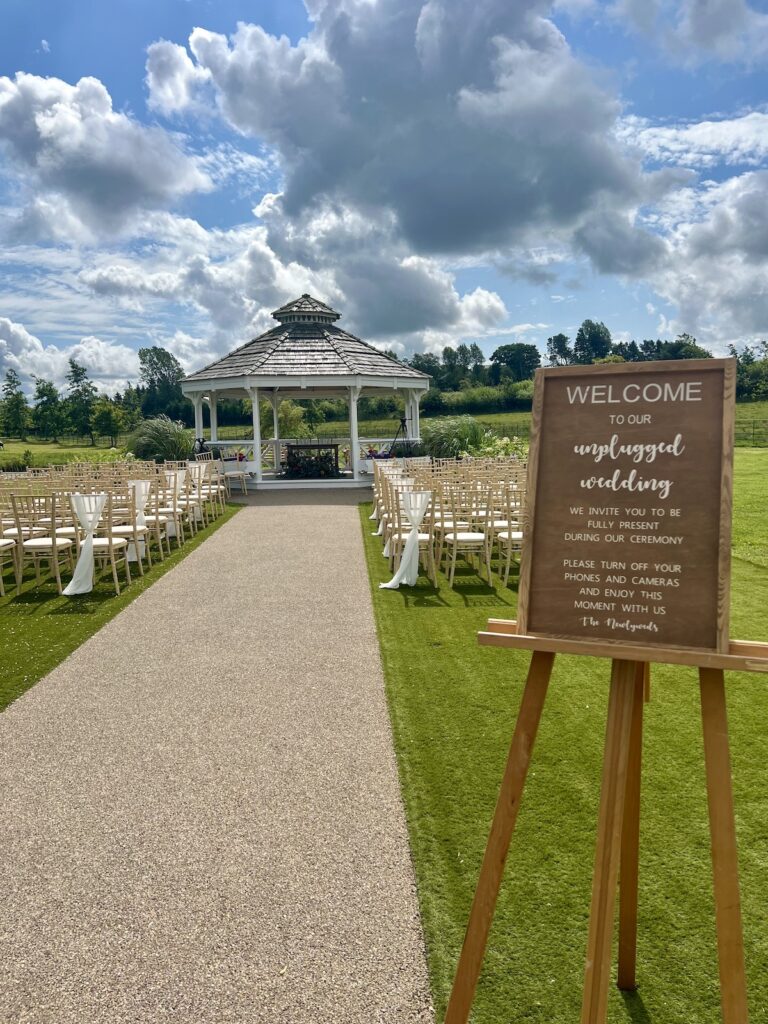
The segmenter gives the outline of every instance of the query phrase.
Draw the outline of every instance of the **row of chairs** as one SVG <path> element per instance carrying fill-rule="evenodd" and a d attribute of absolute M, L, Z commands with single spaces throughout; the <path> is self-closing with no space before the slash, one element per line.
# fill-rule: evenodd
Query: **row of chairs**
<path fill-rule="evenodd" d="M 123 569 L 126 584 L 131 583 L 131 564 L 142 577 L 146 568 L 170 554 L 173 541 L 178 547 L 225 510 L 227 489 L 214 471 L 215 463 L 205 462 L 153 464 L 112 463 L 106 471 L 101 467 L 89 476 L 81 466 L 56 468 L 48 472 L 0 482 L 0 597 L 6 593 L 3 578 L 6 558 L 11 557 L 17 594 L 22 584 L 26 565 L 33 564 L 37 582 L 42 579 L 42 567 L 46 562 L 60 594 L 62 590 L 62 567 L 74 568 L 74 558 L 79 558 L 90 525 L 86 508 L 99 506 L 101 501 L 87 500 L 87 496 L 104 495 L 104 500 L 91 542 L 96 566 L 110 567 L 116 594 L 120 593 L 118 568 Z"/>
<path fill-rule="evenodd" d="M 492 583 L 492 565 L 495 557 L 503 585 L 507 586 L 512 568 L 522 549 L 526 511 L 526 466 L 518 460 L 471 459 L 461 460 L 404 459 L 383 461 L 374 465 L 374 516 L 379 522 L 379 530 L 392 571 L 397 572 L 406 540 L 413 529 L 403 497 L 409 492 L 428 491 L 430 498 L 418 532 L 420 558 L 433 585 L 437 585 L 437 571 L 447 572 L 450 587 L 454 585 L 458 559 L 477 559 L 479 573 L 484 570 L 488 582 Z"/>

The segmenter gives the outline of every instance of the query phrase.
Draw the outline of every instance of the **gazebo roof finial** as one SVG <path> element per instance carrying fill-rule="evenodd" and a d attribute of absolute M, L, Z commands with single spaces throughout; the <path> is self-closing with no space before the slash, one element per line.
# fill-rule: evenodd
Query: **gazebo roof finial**
<path fill-rule="evenodd" d="M 339 319 L 341 315 L 323 302 L 314 298 L 308 293 L 303 293 L 300 298 L 291 301 L 273 312 L 272 316 L 281 323 L 311 322 L 320 323 L 331 323 Z"/>

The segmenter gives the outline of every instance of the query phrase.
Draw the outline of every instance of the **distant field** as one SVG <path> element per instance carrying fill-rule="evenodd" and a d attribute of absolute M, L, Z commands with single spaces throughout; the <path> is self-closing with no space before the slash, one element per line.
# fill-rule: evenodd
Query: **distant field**
<path fill-rule="evenodd" d="M 34 466 L 44 466 L 52 462 L 70 461 L 94 453 L 91 445 L 42 442 L 31 439 L 23 441 L 3 439 L 5 447 L 0 453 L 0 469 L 5 459 L 20 458 L 25 450 L 31 451 Z M 751 403 L 744 403 L 736 405 L 736 443 L 741 446 L 762 447 L 768 446 L 768 401 Z M 530 412 L 503 412 L 474 415 L 476 419 L 503 435 L 529 437 Z M 399 420 L 394 416 L 359 421 L 359 434 L 360 438 L 394 438 Z M 316 436 L 327 438 L 348 436 L 349 426 L 347 419 L 320 424 L 316 430 Z M 218 432 L 220 441 L 246 439 L 252 436 L 251 423 L 246 425 L 222 426 Z M 206 428 L 204 436 L 209 437 L 210 432 Z M 105 448 L 106 444 L 100 444 L 97 450 Z M 422 416 L 422 424 L 429 418 Z"/>
<path fill-rule="evenodd" d="M 742 403 L 736 406 L 736 439 L 738 444 L 749 446 L 768 446 L 768 402 Z M 527 437 L 529 433 L 531 416 L 529 412 L 504 412 L 500 413 L 477 413 L 474 417 L 502 435 L 518 435 Z M 373 420 L 361 420 L 359 426 L 361 437 L 392 437 L 397 429 L 397 420 L 394 416 L 389 418 Z M 348 433 L 348 421 L 330 421 L 318 426 L 318 435 L 323 437 L 344 436 Z M 422 416 L 422 424 L 428 418 Z"/>
<path fill-rule="evenodd" d="M 45 466 L 51 463 L 76 460 L 94 452 L 94 448 L 90 446 L 76 445 L 72 446 L 48 441 L 42 442 L 30 439 L 23 441 L 3 439 L 4 447 L 0 452 L 0 469 L 5 461 L 21 458 L 26 450 L 32 452 L 32 466 Z M 99 446 L 96 451 L 105 450 Z"/>

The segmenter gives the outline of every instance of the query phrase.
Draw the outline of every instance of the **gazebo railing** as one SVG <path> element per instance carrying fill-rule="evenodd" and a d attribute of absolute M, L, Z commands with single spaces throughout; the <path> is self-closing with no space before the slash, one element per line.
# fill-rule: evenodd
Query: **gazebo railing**
<path fill-rule="evenodd" d="M 253 439 L 228 439 L 224 441 L 209 441 L 210 448 L 219 451 L 225 464 L 235 462 L 242 466 L 246 472 L 255 473 L 256 469 Z M 315 439 L 303 438 L 280 438 L 279 440 L 269 439 L 261 442 L 261 460 L 262 472 L 275 473 L 286 460 L 287 445 L 307 443 Z M 366 473 L 371 472 L 370 460 L 389 450 L 392 443 L 392 438 L 359 437 L 359 464 L 361 472 Z M 324 444 L 339 444 L 339 463 L 342 470 L 348 472 L 352 470 L 351 440 L 349 436 L 324 437 L 319 441 Z"/>

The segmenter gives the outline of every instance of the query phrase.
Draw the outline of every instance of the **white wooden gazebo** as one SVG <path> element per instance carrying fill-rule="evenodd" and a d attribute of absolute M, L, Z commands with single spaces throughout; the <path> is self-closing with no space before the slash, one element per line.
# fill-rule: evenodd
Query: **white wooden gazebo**
<path fill-rule="evenodd" d="M 279 404 L 284 399 L 347 398 L 349 405 L 349 432 L 351 471 L 346 476 L 346 483 L 359 484 L 361 480 L 360 439 L 358 428 L 357 405 L 359 398 L 389 392 L 403 395 L 408 440 L 420 439 L 419 404 L 421 396 L 429 387 L 429 376 L 395 360 L 336 325 L 340 314 L 307 293 L 272 313 L 278 325 L 206 367 L 186 377 L 181 383 L 182 392 L 195 404 L 195 437 L 203 437 L 203 402 L 209 402 L 211 442 L 218 441 L 217 402 L 219 398 L 242 398 L 244 393 L 251 401 L 253 410 L 253 457 L 245 467 L 252 475 L 256 486 L 280 486 L 280 481 L 266 477 L 262 452 L 266 444 L 273 447 L 273 467 L 279 469 L 281 439 L 279 435 L 278 416 Z M 273 409 L 274 437 L 265 441 L 260 436 L 259 401 L 269 399 Z"/>

